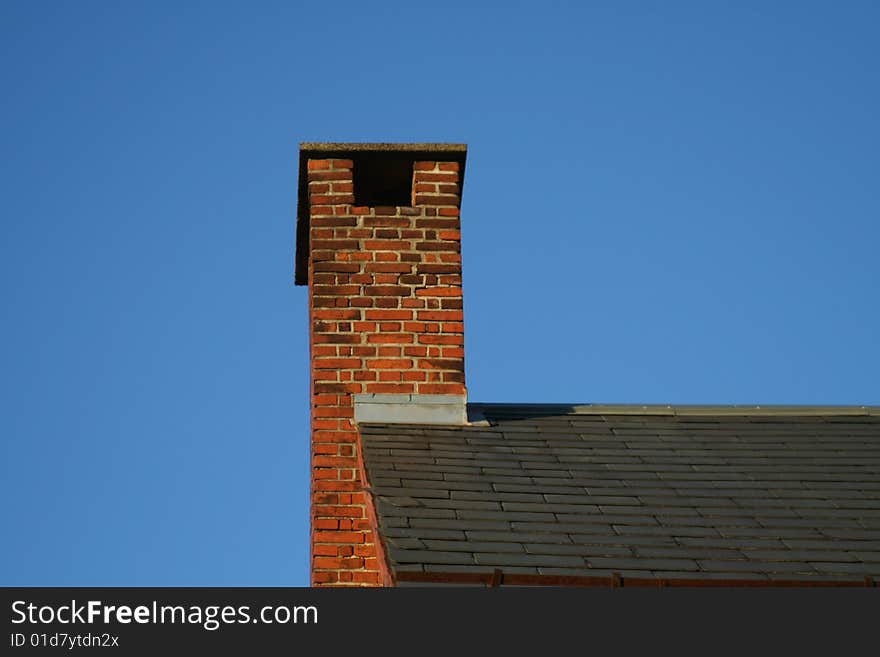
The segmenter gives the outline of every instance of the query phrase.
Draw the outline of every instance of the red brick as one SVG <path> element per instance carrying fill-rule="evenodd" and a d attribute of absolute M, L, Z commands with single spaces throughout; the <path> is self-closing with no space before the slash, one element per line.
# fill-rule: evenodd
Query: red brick
<path fill-rule="evenodd" d="M 317 572 L 312 572 L 312 579 L 313 583 L 318 584 L 330 584 L 338 582 L 338 576 L 336 572 L 330 571 L 321 571 Z"/>
<path fill-rule="evenodd" d="M 339 473 L 336 469 L 328 468 L 314 468 L 312 471 L 312 478 L 316 480 L 318 479 L 322 479 L 326 480 L 331 479 L 339 479 Z"/>
<path fill-rule="evenodd" d="M 374 275 L 374 283 L 378 285 L 387 284 L 392 284 L 405 283 L 408 282 L 403 279 L 407 277 L 396 273 L 378 273 Z"/>
<path fill-rule="evenodd" d="M 351 172 L 345 171 L 319 171 L 313 170 L 308 172 L 308 181 L 342 181 L 351 180 L 352 176 Z"/>
<path fill-rule="evenodd" d="M 337 556 L 338 548 L 337 546 L 329 545 L 315 545 L 312 550 L 312 554 L 315 556 Z"/>
<path fill-rule="evenodd" d="M 414 174 L 414 180 L 417 182 L 453 183 L 458 182 L 458 173 L 442 172 L 430 173 L 419 171 Z"/>
<path fill-rule="evenodd" d="M 418 394 L 464 394 L 464 389 L 462 384 L 456 383 L 422 383 L 417 384 Z"/>
<path fill-rule="evenodd" d="M 355 200 L 352 194 L 332 194 L 328 195 L 310 195 L 310 203 L 317 205 L 331 205 L 350 204 Z"/>
<path fill-rule="evenodd" d="M 312 481 L 312 491 L 356 491 L 361 489 L 361 482 L 351 481 L 332 481 Z"/>
<path fill-rule="evenodd" d="M 417 243 L 416 250 L 421 251 L 449 251 L 458 252 L 459 244 L 455 242 L 431 241 L 424 241 Z"/>
<path fill-rule="evenodd" d="M 364 249 L 377 251 L 406 251 L 411 250 L 411 243 L 406 241 L 392 240 L 365 240 L 363 246 Z"/>
<path fill-rule="evenodd" d="M 327 455 L 315 455 L 312 460 L 312 465 L 316 467 L 343 467 L 348 468 L 357 466 L 357 461 L 352 457 L 326 456 Z"/>
<path fill-rule="evenodd" d="M 368 216 L 363 218 L 363 225 L 366 227 L 372 227 L 376 228 L 383 227 L 389 227 L 406 228 L 410 226 L 410 219 L 405 217 L 389 216 Z"/>
<path fill-rule="evenodd" d="M 320 557 L 313 557 L 313 567 L 317 569 L 355 569 L 363 567 L 363 559 L 359 557 L 342 558 Z"/>
<path fill-rule="evenodd" d="M 349 405 L 348 407 L 342 406 L 318 406 L 312 409 L 312 417 L 354 417 L 354 413 Z"/>
<path fill-rule="evenodd" d="M 422 344 L 435 344 L 444 345 L 463 346 L 463 335 L 417 335 L 417 341 Z"/>
<path fill-rule="evenodd" d="M 413 388 L 413 384 L 400 384 L 380 383 L 366 384 L 366 393 L 410 393 L 414 392 Z"/>
<path fill-rule="evenodd" d="M 360 367 L 361 363 L 360 359 L 355 359 L 351 358 L 347 359 L 343 358 L 319 358 L 321 359 L 316 359 L 314 365 L 315 369 L 348 369 Z"/>
<path fill-rule="evenodd" d="M 356 264 L 335 262 L 317 262 L 312 265 L 315 272 L 337 272 L 356 273 L 360 271 L 360 266 Z"/>
<path fill-rule="evenodd" d="M 365 318 L 373 320 L 407 320 L 412 318 L 412 311 L 406 310 L 367 310 L 365 313 Z"/>
<path fill-rule="evenodd" d="M 313 518 L 312 521 L 313 530 L 332 531 L 339 531 L 339 520 L 335 518 Z"/>
<path fill-rule="evenodd" d="M 315 532 L 313 536 L 315 543 L 357 544 L 363 543 L 365 538 L 364 534 L 359 532 L 325 531 L 320 532 Z"/>
<path fill-rule="evenodd" d="M 409 296 L 411 290 L 407 287 L 402 287 L 399 285 L 366 285 L 364 288 L 364 295 L 370 297 L 398 297 Z"/>
<path fill-rule="evenodd" d="M 314 228 L 319 228 L 323 227 L 336 228 L 353 227 L 357 225 L 357 221 L 355 218 L 347 217 L 340 217 L 335 216 L 331 217 L 316 217 L 310 220 L 311 226 Z"/>
<path fill-rule="evenodd" d="M 374 369 L 407 369 L 411 368 L 413 363 L 412 360 L 404 359 L 378 359 L 376 360 L 367 360 L 367 366 Z"/>
<path fill-rule="evenodd" d="M 417 311 L 417 319 L 422 320 L 449 321 L 463 321 L 463 312 L 455 310 L 439 310 L 427 311 Z"/>
<path fill-rule="evenodd" d="M 364 271 L 369 272 L 392 273 L 410 273 L 413 268 L 413 264 L 397 263 L 370 263 L 364 266 Z"/>
<path fill-rule="evenodd" d="M 390 343 L 399 344 L 403 344 L 412 343 L 414 340 L 414 335 L 403 333 L 380 333 L 376 334 L 367 335 L 366 338 L 369 343 L 373 343 L 386 344 Z"/>
<path fill-rule="evenodd" d="M 417 363 L 417 368 L 422 370 L 429 369 L 436 369 L 459 370 L 463 368 L 463 362 L 459 359 L 448 359 L 433 358 L 429 359 L 420 359 Z"/>
<path fill-rule="evenodd" d="M 319 506 L 315 508 L 315 515 L 321 517 L 337 517 L 360 518 L 364 517 L 364 508 L 357 506 Z"/>
<path fill-rule="evenodd" d="M 421 205 L 448 206 L 457 206 L 460 198 L 456 195 L 444 195 L 438 194 L 434 195 L 428 194 L 417 194 L 414 199 L 414 205 Z"/>
<path fill-rule="evenodd" d="M 314 342 L 325 344 L 329 343 L 336 344 L 356 344 L 360 342 L 361 336 L 357 335 L 337 334 L 322 334 L 313 336 Z"/>
<path fill-rule="evenodd" d="M 315 249 L 344 250 L 344 249 L 353 250 L 359 249 L 359 242 L 354 239 L 339 239 L 319 240 L 313 239 L 311 242 L 311 248 Z"/>
<path fill-rule="evenodd" d="M 332 443 L 336 444 L 338 443 L 349 442 L 354 443 L 357 439 L 357 433 L 353 432 L 345 432 L 337 430 L 332 431 L 313 431 L 312 438 L 315 443 L 319 442 Z"/>
<path fill-rule="evenodd" d="M 421 228 L 441 228 L 456 229 L 459 227 L 459 223 L 458 219 L 448 218 L 420 218 L 416 220 L 416 225 Z"/>
<path fill-rule="evenodd" d="M 447 297 L 457 297 L 462 295 L 462 289 L 458 287 L 431 287 L 416 290 L 416 296 Z"/>

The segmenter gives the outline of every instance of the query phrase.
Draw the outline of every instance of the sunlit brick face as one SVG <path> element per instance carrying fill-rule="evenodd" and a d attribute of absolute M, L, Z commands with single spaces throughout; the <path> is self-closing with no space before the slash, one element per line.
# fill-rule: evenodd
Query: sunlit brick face
<path fill-rule="evenodd" d="M 403 153 L 389 165 L 395 180 L 355 169 L 377 161 L 353 156 L 307 159 L 309 259 L 308 263 L 312 404 L 312 584 L 318 585 L 388 585 L 374 531 L 371 501 L 365 494 L 357 428 L 353 422 L 353 393 L 465 394 L 460 239 L 460 165 L 458 161 L 409 159 Z M 407 205 L 355 205 L 356 199 L 380 203 L 385 199 Z M 409 198 L 402 199 L 401 178 L 410 175 Z M 383 186 L 369 181 L 388 180 Z M 355 184 L 371 186 L 357 190 Z"/>

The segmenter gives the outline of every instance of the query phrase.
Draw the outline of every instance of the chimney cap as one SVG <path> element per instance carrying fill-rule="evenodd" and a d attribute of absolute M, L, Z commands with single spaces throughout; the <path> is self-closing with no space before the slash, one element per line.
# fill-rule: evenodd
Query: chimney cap
<path fill-rule="evenodd" d="M 466 153 L 467 148 L 466 144 L 456 143 L 357 143 L 335 142 L 300 142 L 301 161 L 304 153 L 308 155 L 325 153 L 330 154 L 369 152 L 391 152 L 440 153 Z"/>
<path fill-rule="evenodd" d="M 442 155 L 442 161 L 454 161 L 460 164 L 459 184 L 463 184 L 467 145 L 462 143 L 392 143 L 301 142 L 299 146 L 298 197 L 296 224 L 295 268 L 294 281 L 295 285 L 306 285 L 308 280 L 309 207 L 308 194 L 308 178 L 307 163 L 309 159 L 320 158 L 339 158 L 356 157 L 362 154 L 386 154 L 391 156 L 404 154 L 413 160 L 439 160 L 438 155 Z"/>

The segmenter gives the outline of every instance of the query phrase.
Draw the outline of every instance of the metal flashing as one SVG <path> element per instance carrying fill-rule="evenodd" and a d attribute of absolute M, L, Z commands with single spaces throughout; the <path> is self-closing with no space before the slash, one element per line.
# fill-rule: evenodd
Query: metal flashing
<path fill-rule="evenodd" d="M 466 397 L 462 395 L 398 394 L 353 394 L 354 423 L 449 425 L 459 426 L 467 424 L 467 410 Z"/>

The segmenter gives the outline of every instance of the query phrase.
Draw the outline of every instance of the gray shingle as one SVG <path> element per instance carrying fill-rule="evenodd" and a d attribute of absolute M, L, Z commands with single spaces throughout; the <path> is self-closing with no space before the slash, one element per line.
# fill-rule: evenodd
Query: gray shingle
<path fill-rule="evenodd" d="M 529 543 L 524 546 L 527 552 L 531 554 L 576 555 L 588 557 L 589 556 L 632 556 L 632 549 L 628 547 L 609 545 L 571 544 L 561 544 Z"/>
<path fill-rule="evenodd" d="M 425 564 L 429 563 L 440 564 L 470 564 L 474 563 L 472 554 L 466 552 L 431 550 L 415 550 L 399 549 L 392 547 L 388 547 L 388 556 L 396 563 L 410 563 Z"/>
<path fill-rule="evenodd" d="M 469 530 L 465 532 L 468 539 L 475 541 L 513 541 L 524 543 L 531 541 L 539 541 L 543 543 L 549 543 L 572 544 L 572 539 L 568 534 L 548 532 L 544 533 L 534 532 L 498 531 Z"/>
<path fill-rule="evenodd" d="M 422 541 L 429 549 L 434 550 L 477 552 L 486 552 L 490 551 L 495 552 L 524 553 L 524 547 L 522 543 L 500 542 L 489 542 L 445 540 L 426 540 Z"/>
<path fill-rule="evenodd" d="M 546 567 L 552 566 L 569 567 L 585 567 L 585 561 L 583 557 L 569 555 L 519 554 L 491 552 L 474 553 L 474 558 L 478 564 L 504 566 L 523 566 Z"/>
<path fill-rule="evenodd" d="M 700 570 L 696 561 L 689 559 L 666 559 L 642 557 L 623 558 L 607 557 L 590 557 L 588 560 L 591 567 L 598 568 L 605 568 L 614 570 L 633 569 L 666 570 L 695 571 Z"/>

